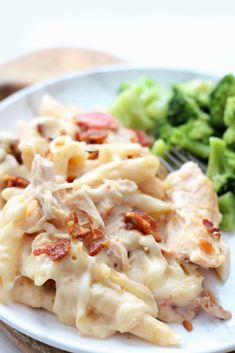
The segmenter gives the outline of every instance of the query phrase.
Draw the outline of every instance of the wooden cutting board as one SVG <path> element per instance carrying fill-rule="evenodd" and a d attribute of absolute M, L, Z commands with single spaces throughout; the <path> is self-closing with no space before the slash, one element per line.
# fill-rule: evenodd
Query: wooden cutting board
<path fill-rule="evenodd" d="M 6 97 L 16 91 L 31 84 L 76 70 L 93 68 L 111 64 L 117 64 L 122 62 L 121 60 L 111 55 L 96 51 L 76 48 L 55 48 L 31 53 L 13 60 L 3 65 L 0 65 L 0 100 Z M 65 353 L 64 351 L 54 348 L 39 342 L 11 328 L 2 322 L 0 322 L 0 328 L 17 347 L 24 353 Z"/>

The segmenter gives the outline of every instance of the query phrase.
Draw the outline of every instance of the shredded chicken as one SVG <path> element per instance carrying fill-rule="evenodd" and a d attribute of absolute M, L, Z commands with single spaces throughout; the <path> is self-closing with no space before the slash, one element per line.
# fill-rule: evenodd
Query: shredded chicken
<path fill-rule="evenodd" d="M 169 185 L 167 193 L 168 199 L 174 203 L 176 211 L 171 213 L 166 224 L 166 240 L 167 246 L 175 252 L 182 255 L 187 255 L 191 261 L 204 267 L 211 267 L 215 268 L 220 266 L 225 260 L 224 254 L 221 252 L 220 241 L 219 237 L 212 237 L 205 224 L 205 219 L 213 223 L 216 230 L 221 219 L 217 202 L 217 197 L 212 184 L 203 174 L 197 165 L 192 162 L 188 162 L 182 168 L 175 172 L 170 174 L 167 178 Z"/>
<path fill-rule="evenodd" d="M 227 320 L 231 318 L 231 312 L 226 310 L 218 304 L 217 300 L 215 296 L 210 290 L 206 289 L 204 289 L 201 294 L 199 301 L 200 306 L 209 314 L 214 317 L 224 320 Z"/>

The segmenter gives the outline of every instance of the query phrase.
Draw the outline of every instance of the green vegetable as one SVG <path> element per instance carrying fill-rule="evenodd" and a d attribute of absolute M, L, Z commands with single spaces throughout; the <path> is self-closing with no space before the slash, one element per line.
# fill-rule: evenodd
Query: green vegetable
<path fill-rule="evenodd" d="M 235 148 L 235 96 L 233 97 L 229 97 L 226 102 L 226 105 L 224 113 L 224 122 L 227 127 L 227 128 L 223 135 L 223 138 L 227 145 L 228 146 L 232 148 Z"/>
<path fill-rule="evenodd" d="M 233 75 L 228 75 L 226 76 L 220 80 L 214 89 L 211 93 L 210 98 L 210 107 L 211 123 L 213 126 L 223 130 L 225 128 L 224 115 L 225 110 L 227 102 L 227 99 L 230 97 L 235 96 L 235 79 Z"/>
<path fill-rule="evenodd" d="M 165 117 L 167 110 L 167 105 L 171 94 L 171 90 L 162 87 L 151 79 L 143 78 L 134 84 L 126 83 L 121 86 L 120 92 L 110 109 L 111 114 L 119 119 L 125 126 L 137 129 L 141 129 L 150 132 L 154 127 L 154 121 Z"/>
<path fill-rule="evenodd" d="M 213 129 L 209 125 L 207 121 L 203 119 L 198 120 L 191 120 L 186 123 L 181 125 L 177 127 L 172 127 L 169 123 L 165 122 L 158 125 L 158 130 L 157 135 L 164 139 L 169 149 L 172 147 L 175 147 L 179 149 L 184 149 L 197 156 L 205 159 L 209 157 L 209 138 L 213 133 Z"/>
<path fill-rule="evenodd" d="M 221 195 L 229 191 L 235 192 L 235 175 L 232 170 L 231 165 L 231 160 L 235 163 L 235 152 L 234 155 L 234 161 L 233 160 L 232 156 L 226 153 L 226 146 L 225 142 L 221 139 L 214 137 L 210 137 L 210 150 L 208 166 L 207 175 L 213 182 L 215 186 L 216 192 Z M 230 163 L 228 157 L 230 157 Z"/>
<path fill-rule="evenodd" d="M 201 111 L 194 99 L 180 91 L 179 89 L 175 88 L 174 93 L 171 99 L 170 99 L 167 116 L 167 119 L 172 126 L 177 126 L 183 124 L 192 119 L 194 119 L 201 118 L 204 113 Z"/>
<path fill-rule="evenodd" d="M 159 139 L 157 140 L 156 140 L 152 147 L 151 152 L 152 150 L 152 153 L 158 156 L 159 156 L 163 157 L 168 150 L 168 146 L 167 145 L 163 139 Z"/>
<path fill-rule="evenodd" d="M 221 196 L 220 196 L 218 200 L 219 204 L 220 211 L 223 215 L 223 217 L 222 221 L 220 225 L 221 229 L 225 230 L 226 231 L 233 231 L 235 228 L 235 197 L 233 193 L 232 192 L 228 192 Z"/>
<path fill-rule="evenodd" d="M 213 89 L 214 85 L 211 82 L 202 80 L 189 80 L 191 81 L 187 81 L 181 82 L 175 85 L 176 88 L 184 94 L 189 96 L 195 100 L 199 106 L 199 107 L 203 109 L 207 109 L 209 106 L 210 98 L 210 94 Z"/>
<path fill-rule="evenodd" d="M 235 229 L 235 76 L 227 75 L 220 80 L 216 85 L 202 80 L 195 80 L 180 82 L 169 88 L 163 87 L 154 81 L 143 77 L 135 83 L 125 82 L 120 86 L 118 95 L 110 110 L 124 125 L 132 128 L 144 130 L 157 138 L 151 150 L 155 155 L 164 156 L 166 152 L 174 148 L 186 150 L 196 156 L 208 161 L 207 175 L 213 181 L 215 189 L 219 196 L 220 209 L 224 215 L 222 227 L 227 230 Z"/>

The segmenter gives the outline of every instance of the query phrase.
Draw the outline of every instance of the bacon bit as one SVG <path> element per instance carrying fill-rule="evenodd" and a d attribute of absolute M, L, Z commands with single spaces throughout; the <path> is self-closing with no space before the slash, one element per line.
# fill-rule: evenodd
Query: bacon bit
<path fill-rule="evenodd" d="M 41 124 L 38 124 L 37 126 L 37 130 L 40 135 L 44 138 L 47 138 L 47 141 L 50 142 L 54 139 L 53 138 L 49 136 L 49 137 L 46 136 L 46 132 L 45 125 Z"/>
<path fill-rule="evenodd" d="M 71 236 L 73 238 L 77 238 L 84 237 L 90 234 L 91 232 L 91 224 L 90 220 L 88 216 L 85 216 L 85 218 L 82 222 L 78 223 L 78 216 L 76 212 L 74 211 L 70 213 L 67 219 L 67 222 L 68 232 Z"/>
<path fill-rule="evenodd" d="M 93 242 L 88 249 L 88 252 L 90 256 L 94 256 L 98 254 L 103 248 L 103 243 L 97 243 Z"/>
<path fill-rule="evenodd" d="M 104 232 L 97 228 L 94 229 L 92 229 L 93 236 L 93 240 L 102 239 L 104 235 L 103 233 Z"/>
<path fill-rule="evenodd" d="M 5 187 L 14 187 L 25 188 L 29 185 L 29 181 L 21 177 L 15 176 L 5 175 L 3 178 L 3 180 Z"/>
<path fill-rule="evenodd" d="M 96 312 L 94 308 L 88 308 L 86 312 L 87 316 L 92 317 L 94 317 L 96 314 Z"/>
<path fill-rule="evenodd" d="M 137 138 L 138 143 L 142 145 L 144 147 L 148 147 L 153 144 L 153 139 L 147 135 L 144 131 L 140 130 L 134 130 L 135 133 Z"/>
<path fill-rule="evenodd" d="M 107 132 L 98 130 L 87 130 L 89 131 L 81 132 L 77 132 L 76 139 L 78 141 L 87 142 L 85 143 L 94 144 L 100 144 L 104 143 L 107 137 Z"/>
<path fill-rule="evenodd" d="M 37 126 L 37 130 L 39 134 L 43 137 L 45 137 L 45 126 L 42 124 L 38 124 Z"/>
<path fill-rule="evenodd" d="M 55 280 L 51 279 L 47 280 L 43 285 L 43 287 L 49 290 L 55 290 L 56 288 L 56 284 Z"/>
<path fill-rule="evenodd" d="M 98 158 L 99 152 L 100 151 L 89 151 L 88 154 L 89 152 L 88 158 L 89 160 L 93 160 Z"/>
<path fill-rule="evenodd" d="M 203 224 L 206 228 L 209 234 L 215 238 L 215 239 L 220 240 L 221 235 L 221 231 L 219 227 L 215 227 L 213 223 L 214 222 L 212 222 L 207 219 L 203 219 L 202 222 Z"/>
<path fill-rule="evenodd" d="M 213 253 L 214 252 L 214 248 L 212 244 L 208 241 L 204 239 L 200 239 L 199 241 L 199 245 L 202 250 L 209 254 Z"/>
<path fill-rule="evenodd" d="M 105 248 L 109 247 L 110 243 L 108 240 L 106 240 L 102 242 L 99 240 L 103 239 L 104 235 L 103 231 L 98 228 L 94 228 L 92 223 L 89 217 L 84 213 L 84 218 L 82 221 L 78 219 L 78 215 L 75 211 L 70 213 L 67 220 L 68 222 L 68 231 L 72 238 L 81 238 L 80 240 L 85 244 L 88 250 L 88 252 L 90 256 L 94 256 L 100 252 L 103 248 Z M 96 241 L 98 240 L 99 242 Z"/>
<path fill-rule="evenodd" d="M 208 313 L 213 316 L 220 319 L 225 320 L 227 320 L 231 318 L 232 317 L 231 312 L 226 310 L 221 306 L 219 305 L 215 296 L 211 291 L 207 289 L 203 289 L 200 296 L 199 301 L 200 306 Z"/>
<path fill-rule="evenodd" d="M 157 222 L 149 215 L 141 210 L 134 209 L 131 211 L 126 212 L 124 219 L 126 224 L 126 228 L 130 230 L 134 229 L 139 231 L 143 233 L 144 234 L 152 234 L 157 242 L 161 242 L 161 239 L 158 230 Z"/>
<path fill-rule="evenodd" d="M 73 176 L 68 176 L 67 178 L 67 182 L 70 183 L 71 183 L 77 178 Z"/>
<path fill-rule="evenodd" d="M 20 165 L 23 163 L 22 158 L 21 151 L 20 151 L 18 146 L 19 142 L 20 141 L 14 141 L 16 142 L 12 142 L 9 147 L 10 148 L 10 152 L 15 158 Z"/>
<path fill-rule="evenodd" d="M 191 322 L 187 320 L 184 320 L 183 323 L 184 328 L 189 332 L 191 332 L 193 330 L 193 326 Z"/>
<path fill-rule="evenodd" d="M 102 249 L 105 249 L 109 247 L 110 245 L 110 241 L 108 240 L 106 240 L 102 242 L 91 242 L 89 246 L 88 247 L 88 252 L 90 256 L 94 256 L 98 254 Z"/>
<path fill-rule="evenodd" d="M 116 131 L 118 128 L 118 124 L 114 117 L 108 114 L 101 112 L 93 111 L 95 112 L 84 113 L 86 114 L 81 114 L 76 117 L 76 124 L 82 128 L 85 129 L 106 129 Z"/>
<path fill-rule="evenodd" d="M 61 239 L 57 239 L 57 240 L 45 246 L 34 250 L 33 253 L 34 256 L 38 256 L 42 254 L 46 254 L 47 255 L 54 261 L 59 261 L 65 257 L 68 253 L 70 249 L 70 239 L 62 238 Z"/>
<path fill-rule="evenodd" d="M 203 219 L 202 222 L 207 229 L 209 229 L 215 226 L 214 225 L 211 221 L 210 221 L 207 219 Z"/>

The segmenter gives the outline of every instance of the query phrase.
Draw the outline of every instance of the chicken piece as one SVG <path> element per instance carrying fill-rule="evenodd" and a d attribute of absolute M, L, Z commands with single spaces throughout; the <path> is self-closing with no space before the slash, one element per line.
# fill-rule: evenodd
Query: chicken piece
<path fill-rule="evenodd" d="M 218 303 L 216 298 L 213 293 L 209 290 L 204 288 L 199 299 L 199 303 L 200 305 L 206 312 L 212 316 L 220 319 L 225 320 L 231 319 L 231 312 L 227 310 L 226 310 L 221 306 Z"/>
<path fill-rule="evenodd" d="M 225 257 L 221 249 L 221 243 L 218 225 L 221 219 L 221 215 L 218 208 L 217 197 L 211 182 L 201 171 L 199 167 L 194 162 L 188 162 L 182 166 L 179 170 L 168 175 L 167 180 L 169 187 L 167 191 L 167 198 L 175 204 L 176 211 L 171 213 L 167 219 L 166 232 L 166 242 L 170 249 L 174 249 L 174 251 L 180 255 L 187 256 L 190 261 L 206 268 L 216 268 L 225 262 Z M 213 223 L 214 228 L 217 232 L 211 232 L 206 225 L 208 221 Z"/>
<path fill-rule="evenodd" d="M 158 311 L 158 318 L 163 321 L 165 322 L 169 322 L 182 323 L 186 320 L 189 321 L 193 320 L 195 318 L 199 311 L 199 305 L 196 301 L 191 303 L 190 305 L 182 306 L 176 306 L 172 305 L 171 300 L 170 298 L 166 298 L 164 299 L 160 299 L 157 301 L 159 313 Z"/>

